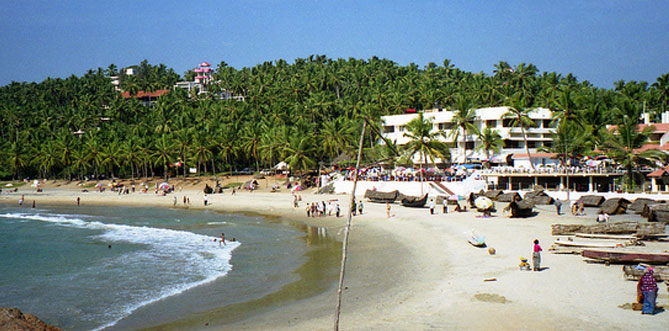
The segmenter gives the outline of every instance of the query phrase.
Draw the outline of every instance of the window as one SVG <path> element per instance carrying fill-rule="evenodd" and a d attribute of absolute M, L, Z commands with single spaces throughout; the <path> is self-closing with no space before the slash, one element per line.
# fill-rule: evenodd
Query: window
<path fill-rule="evenodd" d="M 442 130 L 451 130 L 454 126 L 453 122 L 446 122 L 444 123 L 439 123 L 439 129 Z"/>
<path fill-rule="evenodd" d="M 537 141 L 528 141 L 527 144 L 528 144 L 528 148 L 537 148 L 539 145 Z"/>
<path fill-rule="evenodd" d="M 543 120 L 543 128 L 549 128 L 553 127 L 551 125 L 552 120 Z"/>
<path fill-rule="evenodd" d="M 513 127 L 513 119 L 503 119 L 502 122 L 502 127 L 506 128 Z"/>
<path fill-rule="evenodd" d="M 497 121 L 495 120 L 487 120 L 486 123 L 486 127 L 493 128 L 495 128 L 497 125 Z"/>
<path fill-rule="evenodd" d="M 466 144 L 466 149 L 474 149 L 475 145 L 475 142 L 471 141 L 467 141 Z"/>
<path fill-rule="evenodd" d="M 506 139 L 508 140 L 504 140 L 504 145 L 506 148 L 515 149 L 519 148 L 519 141 L 514 140 L 510 140 Z"/>
<path fill-rule="evenodd" d="M 384 126 L 384 133 L 393 133 L 395 131 L 395 127 L 393 126 Z"/>

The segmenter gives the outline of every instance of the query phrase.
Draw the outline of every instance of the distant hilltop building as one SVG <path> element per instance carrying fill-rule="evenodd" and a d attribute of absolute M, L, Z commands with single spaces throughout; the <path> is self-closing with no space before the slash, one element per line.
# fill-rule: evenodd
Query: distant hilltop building
<path fill-rule="evenodd" d="M 185 81 L 177 82 L 174 87 L 188 90 L 189 93 L 197 90 L 197 95 L 213 93 L 209 87 L 212 84 L 220 84 L 220 81 L 213 81 L 213 70 L 208 62 L 205 61 L 199 64 L 197 68 L 193 69 L 193 71 L 196 75 L 192 81 Z M 232 99 L 238 101 L 244 101 L 244 96 L 239 95 L 235 96 L 230 92 L 223 88 L 222 87 L 220 94 L 220 99 L 223 100 Z"/>
<path fill-rule="evenodd" d="M 513 163 L 514 154 L 518 154 L 516 158 L 522 158 L 521 154 L 528 158 L 524 139 L 520 128 L 512 126 L 513 118 L 503 116 L 508 112 L 509 107 L 488 107 L 474 110 L 476 115 L 473 124 L 481 131 L 487 127 L 495 130 L 500 134 L 505 146 L 496 154 L 491 155 L 490 162 L 500 164 Z M 437 163 L 447 163 L 451 161 L 455 163 L 480 162 L 487 160 L 486 152 L 482 150 L 477 151 L 476 147 L 480 144 L 475 134 L 467 134 L 466 139 L 467 155 L 463 154 L 464 150 L 462 144 L 462 131 L 456 142 L 452 137 L 451 133 L 455 130 L 462 130 L 453 122 L 456 112 L 437 108 L 423 111 L 424 118 L 431 120 L 434 126 L 434 131 L 441 130 L 446 134 L 440 140 L 450 144 L 451 160 L 433 160 Z M 553 142 L 552 135 L 556 130 L 551 111 L 545 108 L 537 108 L 529 112 L 529 118 L 535 122 L 534 127 L 525 128 L 527 140 L 527 146 L 531 153 L 536 153 L 538 148 L 545 146 L 551 146 Z M 414 109 L 409 109 L 406 114 L 382 116 L 385 138 L 400 145 L 405 144 L 411 140 L 403 134 L 406 132 L 406 124 L 419 116 Z M 414 154 L 414 163 L 419 164 L 419 156 Z"/>

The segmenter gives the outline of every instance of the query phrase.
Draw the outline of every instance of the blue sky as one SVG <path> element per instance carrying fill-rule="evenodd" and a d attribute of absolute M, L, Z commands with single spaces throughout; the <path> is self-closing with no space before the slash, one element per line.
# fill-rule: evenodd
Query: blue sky
<path fill-rule="evenodd" d="M 467 71 L 491 73 L 495 64 L 502 60 L 514 65 L 522 62 L 534 64 L 542 71 L 574 74 L 580 80 L 587 80 L 600 87 L 611 88 L 616 80 L 652 81 L 669 70 L 669 1 L 350 1 L 94 1 L 5 1 L 0 16 L 0 86 L 15 81 L 41 81 L 48 77 L 80 76 L 89 69 L 104 68 L 113 63 L 120 67 L 137 64 L 146 58 L 152 64 L 163 63 L 181 74 L 205 60 L 215 65 L 223 61 L 236 68 L 248 67 L 267 61 L 283 59 L 289 62 L 317 53 L 332 58 L 368 58 L 375 56 L 392 60 L 401 65 L 414 63 L 422 68 L 431 61 L 440 65 L 449 58 L 455 66 Z"/>

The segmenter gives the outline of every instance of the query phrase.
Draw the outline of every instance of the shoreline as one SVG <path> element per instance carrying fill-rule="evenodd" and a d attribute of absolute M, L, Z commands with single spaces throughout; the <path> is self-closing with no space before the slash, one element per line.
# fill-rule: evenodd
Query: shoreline
<path fill-rule="evenodd" d="M 571 223 L 594 224 L 593 217 L 556 216 L 552 206 L 539 206 L 537 216 L 526 219 L 510 219 L 502 215 L 500 204 L 494 218 L 478 219 L 475 212 L 429 215 L 428 209 L 414 209 L 393 205 L 394 218 L 386 219 L 384 205 L 365 202 L 365 215 L 353 217 L 340 327 L 344 329 L 423 329 L 436 328 L 459 329 L 587 329 L 602 330 L 639 328 L 660 329 L 669 322 L 669 313 L 665 312 L 651 317 L 617 307 L 635 301 L 636 283 L 622 280 L 620 266 L 584 263 L 579 256 L 549 254 L 547 250 L 553 240 L 549 230 L 552 223 Z M 264 311 L 250 318 L 230 323 L 209 323 L 194 315 L 188 327 L 207 329 L 239 328 L 244 329 L 280 329 L 323 330 L 332 328 L 336 295 L 336 285 L 321 293 Z M 346 211 L 347 195 L 316 195 L 302 193 L 303 201 L 298 209 L 293 209 L 291 195 L 286 193 L 242 192 L 233 197 L 227 192 L 223 195 L 210 195 L 211 208 L 229 213 L 261 211 L 261 215 L 284 217 L 312 226 L 323 226 L 340 241 L 345 218 L 307 218 L 303 208 L 305 202 L 338 198 L 342 209 Z M 89 192 L 84 200 L 82 193 L 72 190 L 47 189 L 52 195 L 29 194 L 40 200 L 75 204 L 76 195 L 82 195 L 82 203 L 90 203 L 171 207 L 171 197 L 159 197 L 149 193 L 145 198 L 125 199 L 106 193 Z M 519 256 L 530 257 L 531 241 L 539 238 L 544 249 L 542 260 L 547 269 L 539 273 L 518 271 Z M 466 243 L 466 235 L 474 228 L 480 234 L 486 236 L 489 247 L 495 247 L 497 254 L 491 255 Z M 658 305 L 667 307 L 669 300 L 665 287 L 659 283 Z M 191 197 L 192 206 L 202 205 L 201 191 L 185 190 Z M 0 201 L 10 200 L 3 194 Z M 11 195 L 11 200 L 18 199 L 17 195 Z M 497 281 L 483 282 L 494 277 Z"/>

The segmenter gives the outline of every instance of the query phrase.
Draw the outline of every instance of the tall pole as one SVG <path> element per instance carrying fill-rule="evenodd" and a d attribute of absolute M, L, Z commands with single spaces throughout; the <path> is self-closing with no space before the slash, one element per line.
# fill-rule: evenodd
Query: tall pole
<path fill-rule="evenodd" d="M 567 166 L 568 150 L 568 135 L 566 123 L 567 118 L 565 114 L 565 117 L 565 145 L 565 168 L 566 180 L 566 184 L 567 204 L 570 200 L 569 195 L 570 191 L 569 190 L 569 174 L 568 172 L 569 170 Z"/>
<path fill-rule="evenodd" d="M 363 124 L 360 140 L 354 176 L 353 186 L 351 194 L 350 204 L 348 210 L 348 216 L 345 228 L 341 262 L 339 280 L 337 294 L 337 302 L 335 314 L 334 327 L 335 331 L 339 331 L 339 320 L 342 296 L 342 292 L 345 274 L 345 270 L 350 229 L 352 218 L 352 211 L 350 207 L 353 206 L 355 199 L 355 194 L 358 178 L 358 169 L 360 164 L 365 132 L 367 123 L 366 120 Z"/>

